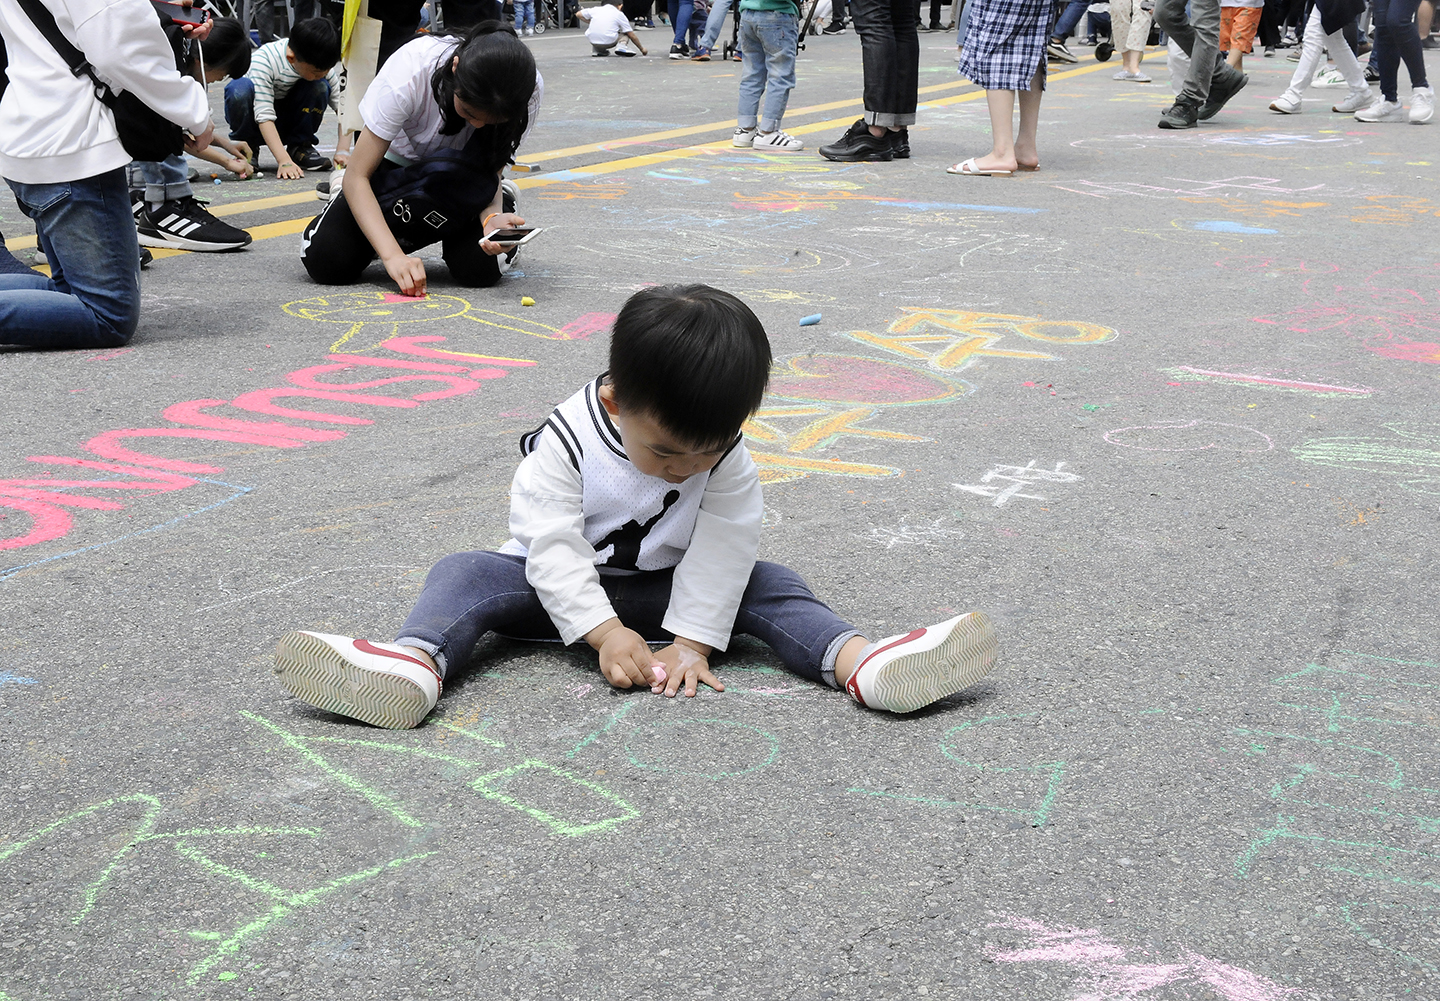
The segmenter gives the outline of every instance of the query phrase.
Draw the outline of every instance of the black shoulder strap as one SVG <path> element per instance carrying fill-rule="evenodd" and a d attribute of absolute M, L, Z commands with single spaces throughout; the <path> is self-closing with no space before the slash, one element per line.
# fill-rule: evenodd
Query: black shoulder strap
<path fill-rule="evenodd" d="M 17 0 L 19 5 L 41 33 L 66 63 L 76 77 L 89 76 L 95 86 L 108 92 L 109 88 L 99 79 L 84 54 L 73 45 L 61 32 L 51 12 L 40 0 Z"/>

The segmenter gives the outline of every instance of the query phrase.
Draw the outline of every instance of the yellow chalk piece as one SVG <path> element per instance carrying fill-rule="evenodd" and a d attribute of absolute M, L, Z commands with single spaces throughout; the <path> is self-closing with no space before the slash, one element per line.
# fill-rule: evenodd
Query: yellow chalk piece
<path fill-rule="evenodd" d="M 527 307 L 535 305 L 535 301 L 530 297 L 526 296 L 521 298 L 521 305 Z"/>

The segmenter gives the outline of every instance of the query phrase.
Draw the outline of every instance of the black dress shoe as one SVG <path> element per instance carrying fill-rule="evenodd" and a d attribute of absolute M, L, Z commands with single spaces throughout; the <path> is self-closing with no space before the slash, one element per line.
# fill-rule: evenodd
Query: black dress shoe
<path fill-rule="evenodd" d="M 832 161 L 854 162 L 861 161 L 877 161 L 888 162 L 894 158 L 893 148 L 888 134 L 880 137 L 873 136 L 864 120 L 860 118 L 837 142 L 819 148 L 820 155 Z"/>

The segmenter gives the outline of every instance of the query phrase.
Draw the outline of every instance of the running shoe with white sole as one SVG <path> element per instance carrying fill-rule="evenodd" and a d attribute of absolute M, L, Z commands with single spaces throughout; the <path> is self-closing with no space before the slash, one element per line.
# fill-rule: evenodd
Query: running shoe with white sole
<path fill-rule="evenodd" d="M 1350 114 L 1370 106 L 1374 100 L 1371 90 L 1367 87 L 1362 90 L 1353 91 L 1341 102 L 1332 106 L 1332 111 L 1336 113 Z"/>
<path fill-rule="evenodd" d="M 147 206 L 135 212 L 138 240 L 143 246 L 181 249 L 200 252 L 218 252 L 243 248 L 252 242 L 251 235 L 214 217 L 192 196 L 165 202 L 153 208 Z"/>
<path fill-rule="evenodd" d="M 1430 86 L 1413 88 L 1408 115 L 1408 121 L 1412 124 L 1427 124 L 1433 119 L 1434 109 L 1434 92 Z"/>
<path fill-rule="evenodd" d="M 752 148 L 757 132 L 756 128 L 747 128 L 737 127 L 732 134 L 732 147 L 737 148 Z"/>
<path fill-rule="evenodd" d="M 1405 107 L 1398 102 L 1386 101 L 1383 97 L 1369 106 L 1355 113 L 1354 118 L 1359 121 L 1371 123 L 1379 123 L 1408 122 L 1408 117 Z"/>
<path fill-rule="evenodd" d="M 803 141 L 781 130 L 766 134 L 756 133 L 750 147 L 756 151 L 765 152 L 797 153 L 805 150 Z"/>
<path fill-rule="evenodd" d="M 292 694 L 315 708 L 357 719 L 375 726 L 402 730 L 418 726 L 433 709 L 444 686 L 439 672 L 398 645 L 312 632 L 296 631 L 285 634 L 277 644 L 273 671 L 282 685 Z"/>
<path fill-rule="evenodd" d="M 998 639 L 990 619 L 982 612 L 971 612 L 930 627 L 918 629 L 906 635 L 886 638 L 858 665 L 846 684 L 846 691 L 862 706 L 900 713 L 913 712 L 972 685 L 994 670 L 998 653 Z"/>
<path fill-rule="evenodd" d="M 1279 113 L 1289 115 L 1299 114 L 1302 110 L 1302 101 L 1287 91 L 1270 103 L 1269 110 Z"/>
<path fill-rule="evenodd" d="M 1344 87 L 1348 88 L 1349 84 L 1345 77 L 1338 68 L 1332 67 L 1320 70 L 1312 80 L 1311 86 L 1323 89 L 1334 89 Z"/>

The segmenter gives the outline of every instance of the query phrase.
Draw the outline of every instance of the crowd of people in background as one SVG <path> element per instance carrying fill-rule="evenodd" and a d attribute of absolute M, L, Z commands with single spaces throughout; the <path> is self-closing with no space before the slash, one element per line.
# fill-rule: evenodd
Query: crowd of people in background
<path fill-rule="evenodd" d="M 452 275 L 465 285 L 494 285 L 527 235 L 513 185 L 502 176 L 537 116 L 544 87 L 524 38 L 550 27 L 582 27 L 594 57 L 647 55 L 638 32 L 665 31 L 670 59 L 708 62 L 717 53 L 741 61 L 733 146 L 768 153 L 804 153 L 806 143 L 783 129 L 802 33 L 859 34 L 864 113 L 847 131 L 815 150 L 829 160 L 882 162 L 908 158 L 918 102 L 920 33 L 954 30 L 960 74 L 986 91 L 992 149 L 948 167 L 950 174 L 993 177 L 1041 169 L 1036 127 L 1050 65 L 1076 63 L 1072 38 L 1095 45 L 1097 58 L 1121 57 L 1115 81 L 1150 83 L 1141 63 L 1152 46 L 1165 44 L 1175 102 L 1159 118 L 1160 129 L 1189 129 L 1213 117 L 1249 83 L 1243 60 L 1257 45 L 1265 58 L 1286 50 L 1297 65 L 1288 88 L 1268 105 L 1275 114 L 1299 114 L 1310 87 L 1346 87 L 1332 110 L 1366 122 L 1430 123 L 1435 108 L 1422 53 L 1440 44 L 1432 34 L 1433 0 L 743 0 L 499 0 L 296 0 L 293 24 L 279 37 L 271 1 L 237 5 L 246 21 L 210 15 L 192 0 L 0 0 L 0 29 L 8 65 L 0 111 L 0 168 L 22 211 L 35 224 L 38 263 L 49 264 L 48 277 L 0 249 L 0 344 L 58 348 L 120 345 L 131 338 L 139 318 L 139 273 L 152 248 L 233 252 L 251 243 L 250 234 L 217 218 L 195 193 L 186 154 L 243 178 L 267 168 L 282 180 L 327 173 L 316 189 L 329 204 L 304 232 L 302 260 L 313 279 L 327 284 L 353 282 L 377 257 L 403 293 L 423 295 L 426 274 L 416 251 L 439 242 Z M 320 125 L 328 109 L 340 115 L 333 157 L 320 153 Z M 206 85 L 225 82 L 221 135 L 211 120 Z M 1401 64 L 1409 77 L 1408 104 L 1398 88 Z"/>

